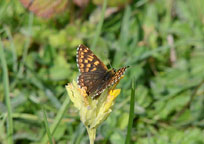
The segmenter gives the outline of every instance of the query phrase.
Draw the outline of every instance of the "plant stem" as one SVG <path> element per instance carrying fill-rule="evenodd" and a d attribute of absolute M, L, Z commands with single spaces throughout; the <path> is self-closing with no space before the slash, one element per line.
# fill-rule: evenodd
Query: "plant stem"
<path fill-rule="evenodd" d="M 86 127 L 88 132 L 90 143 L 90 144 L 94 144 L 96 133 L 96 129 L 94 128 L 90 128 Z"/>

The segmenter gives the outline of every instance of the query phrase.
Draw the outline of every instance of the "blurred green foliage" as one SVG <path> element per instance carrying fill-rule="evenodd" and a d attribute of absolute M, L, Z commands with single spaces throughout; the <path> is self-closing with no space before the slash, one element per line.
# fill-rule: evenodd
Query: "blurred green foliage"
<path fill-rule="evenodd" d="M 131 81 L 134 77 L 137 82 L 136 86 L 135 115 L 131 137 L 132 143 L 137 144 L 204 144 L 204 40 L 204 0 L 176 0 L 139 0 L 133 2 L 129 5 L 125 5 L 116 12 L 111 14 L 105 19 L 100 37 L 98 41 L 95 49 L 92 49 L 96 55 L 100 57 L 105 64 L 110 64 L 115 68 L 120 68 L 121 66 L 130 65 L 125 77 L 118 86 L 122 91 L 121 95 L 117 98 L 117 102 L 114 106 L 114 109 L 110 116 L 98 130 L 98 134 L 96 139 L 96 143 L 124 144 L 128 122 L 131 85 Z M 52 123 L 66 96 L 65 85 L 75 79 L 79 73 L 77 68 L 75 59 L 77 46 L 82 43 L 90 47 L 95 35 L 96 27 L 98 21 L 97 12 L 100 16 L 100 11 L 99 7 L 91 3 L 85 8 L 79 8 L 73 5 L 62 13 L 51 19 L 45 19 L 37 17 L 28 11 L 21 5 L 19 1 L 11 1 L 0 1 L 0 34 L 6 56 L 9 74 L 10 89 L 10 93 L 14 122 L 14 139 L 15 143 L 27 144 L 28 143 L 39 143 L 46 132 L 43 123 L 43 112 L 41 106 L 43 106 L 47 113 L 48 121 Z M 88 143 L 88 137 L 80 122 L 76 109 L 70 104 L 65 115 L 56 132 L 55 141 L 59 144 L 72 143 L 70 144 L 79 143 L 83 144 Z M 7 112 L 4 93 L 2 73 L 2 68 L 0 70 L 0 143 L 6 144 L 6 122 Z"/>

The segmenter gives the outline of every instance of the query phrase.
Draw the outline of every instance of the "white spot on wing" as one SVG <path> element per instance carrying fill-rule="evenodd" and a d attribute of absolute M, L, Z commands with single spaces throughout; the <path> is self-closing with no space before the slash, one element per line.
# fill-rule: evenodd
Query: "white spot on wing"
<path fill-rule="evenodd" d="M 80 88 L 81 88 L 80 84 L 79 83 L 79 75 L 77 78 L 77 83 Z"/>

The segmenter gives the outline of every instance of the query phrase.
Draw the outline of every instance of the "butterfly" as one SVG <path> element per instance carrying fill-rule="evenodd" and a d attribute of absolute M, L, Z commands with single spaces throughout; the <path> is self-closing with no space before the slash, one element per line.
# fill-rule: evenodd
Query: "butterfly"
<path fill-rule="evenodd" d="M 120 69 L 116 71 L 115 69 L 108 70 L 108 69 L 104 63 L 87 47 L 85 45 L 81 44 L 82 45 L 79 45 L 77 49 L 77 53 L 76 58 L 77 64 L 80 74 L 77 80 L 77 82 L 80 88 L 84 88 L 84 89 L 89 97 L 90 95 L 93 99 L 99 96 L 106 88 L 111 86 L 113 85 L 120 80 L 120 78 L 124 73 L 129 66 L 120 68 Z"/>

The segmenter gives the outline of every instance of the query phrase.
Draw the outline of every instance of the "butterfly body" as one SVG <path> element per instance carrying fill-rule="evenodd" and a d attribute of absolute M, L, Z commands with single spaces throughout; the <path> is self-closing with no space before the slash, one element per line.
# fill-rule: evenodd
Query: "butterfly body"
<path fill-rule="evenodd" d="M 93 52 L 90 49 L 83 45 L 79 45 L 78 49 L 77 50 L 77 65 L 79 69 L 80 73 L 77 82 L 80 87 L 85 89 L 86 93 L 93 98 L 95 98 L 101 94 L 107 87 L 111 86 L 117 82 L 124 73 L 127 67 L 123 67 L 116 71 L 115 69 L 108 70 L 108 69 L 95 54 L 94 56 Z"/>
<path fill-rule="evenodd" d="M 109 70 L 111 71 L 106 72 L 103 78 L 103 81 L 107 81 L 108 80 L 113 76 L 114 76 L 115 72 L 113 70 Z"/>

